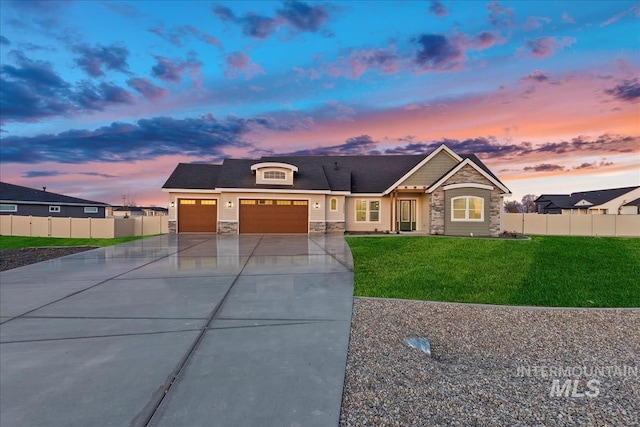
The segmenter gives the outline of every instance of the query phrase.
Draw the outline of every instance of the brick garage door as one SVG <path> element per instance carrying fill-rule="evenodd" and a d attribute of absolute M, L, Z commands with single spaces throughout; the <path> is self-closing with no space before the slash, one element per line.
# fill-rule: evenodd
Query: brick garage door
<path fill-rule="evenodd" d="M 240 200 L 239 221 L 239 233 L 308 233 L 308 201 L 304 200 L 276 200 L 254 199 L 246 199 Z"/>
<path fill-rule="evenodd" d="M 178 232 L 217 232 L 217 201 L 214 199 L 209 200 L 197 199 L 178 199 Z"/>

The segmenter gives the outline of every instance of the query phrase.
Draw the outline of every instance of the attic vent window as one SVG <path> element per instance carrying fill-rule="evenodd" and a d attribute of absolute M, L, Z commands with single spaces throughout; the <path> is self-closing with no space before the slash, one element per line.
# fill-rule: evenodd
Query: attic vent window
<path fill-rule="evenodd" d="M 263 173 L 263 179 L 268 180 L 286 180 L 286 173 L 282 171 L 266 171 L 264 172 Z"/>

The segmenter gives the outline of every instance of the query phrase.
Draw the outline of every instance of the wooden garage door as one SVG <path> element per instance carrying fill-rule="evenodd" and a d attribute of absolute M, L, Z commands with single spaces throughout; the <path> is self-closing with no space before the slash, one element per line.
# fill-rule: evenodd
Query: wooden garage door
<path fill-rule="evenodd" d="M 217 207 L 216 200 L 188 199 L 178 199 L 178 232 L 216 232 L 217 222 Z"/>
<path fill-rule="evenodd" d="M 308 233 L 308 201 L 304 200 L 274 200 L 254 199 L 248 200 L 240 200 L 239 227 L 241 233 Z"/>

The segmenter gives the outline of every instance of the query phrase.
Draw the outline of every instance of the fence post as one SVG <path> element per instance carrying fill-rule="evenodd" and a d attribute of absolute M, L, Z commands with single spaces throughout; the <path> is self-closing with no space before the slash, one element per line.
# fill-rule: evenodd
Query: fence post
<path fill-rule="evenodd" d="M 32 234 L 32 217 L 33 216 L 29 215 L 29 237 L 33 237 Z"/>

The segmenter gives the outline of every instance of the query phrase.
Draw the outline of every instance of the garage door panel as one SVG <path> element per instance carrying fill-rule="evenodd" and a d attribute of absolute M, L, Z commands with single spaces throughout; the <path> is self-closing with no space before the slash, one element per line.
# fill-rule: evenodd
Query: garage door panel
<path fill-rule="evenodd" d="M 242 200 L 240 206 L 240 233 L 308 233 L 308 201 L 278 200 Z"/>
<path fill-rule="evenodd" d="M 178 199 L 178 232 L 217 232 L 217 200 L 185 199 Z"/>

